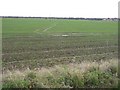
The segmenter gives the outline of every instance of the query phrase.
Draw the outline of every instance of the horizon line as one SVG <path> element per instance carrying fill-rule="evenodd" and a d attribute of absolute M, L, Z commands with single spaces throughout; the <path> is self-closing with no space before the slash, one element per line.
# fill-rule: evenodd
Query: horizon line
<path fill-rule="evenodd" d="M 93 19 L 91 18 L 96 19 L 119 19 L 119 17 L 98 17 L 100 18 L 96 17 L 65 17 L 61 16 L 63 17 L 53 16 L 47 16 L 49 17 L 45 16 L 46 17 L 42 16 L 0 16 L 1 17 L 3 18 L 8 17 L 8 18 L 11 17 L 15 18 L 13 17 L 24 18 L 82 18 L 87 19 L 85 18 L 90 18 Z"/>

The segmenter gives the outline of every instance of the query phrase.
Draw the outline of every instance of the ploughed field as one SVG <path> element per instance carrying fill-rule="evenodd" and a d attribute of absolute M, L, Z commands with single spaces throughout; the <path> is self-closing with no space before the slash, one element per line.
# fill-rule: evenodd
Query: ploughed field
<path fill-rule="evenodd" d="M 42 69 L 43 67 L 46 68 L 51 68 L 56 65 L 67 65 L 72 63 L 73 64 L 80 64 L 83 62 L 97 62 L 101 65 L 101 62 L 109 62 L 109 60 L 117 60 L 118 56 L 118 39 L 117 22 L 113 21 L 98 21 L 90 20 L 92 21 L 84 20 L 66 20 L 58 19 L 60 20 L 54 19 L 49 19 L 17 18 L 3 18 L 3 25 L 2 52 L 2 63 L 3 71 L 5 74 L 8 70 L 12 71 L 19 70 L 25 70 L 29 68 L 31 70 Z"/>

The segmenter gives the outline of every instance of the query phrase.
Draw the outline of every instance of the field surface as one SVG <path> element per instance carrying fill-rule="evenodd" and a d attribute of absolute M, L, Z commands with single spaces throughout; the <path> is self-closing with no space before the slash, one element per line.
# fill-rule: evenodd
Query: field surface
<path fill-rule="evenodd" d="M 2 48 L 2 54 L 3 72 L 4 74 L 8 73 L 8 70 L 12 72 L 13 71 L 18 70 L 23 71 L 29 68 L 31 70 L 36 70 L 44 68 L 53 68 L 53 66 L 58 65 L 69 65 L 73 64 L 82 66 L 81 65 L 82 62 L 97 62 L 98 67 L 101 63 L 106 62 L 110 62 L 110 60 L 115 60 L 116 62 L 118 55 L 118 29 L 117 27 L 118 23 L 114 21 L 110 21 L 80 20 L 76 20 L 52 19 L 20 18 L 3 18 L 3 28 L 2 35 L 3 33 Z M 61 86 L 53 86 L 49 84 L 48 87 L 63 87 Z M 76 87 L 80 87 L 79 85 Z M 108 85 L 111 86 L 112 84 Z M 117 65 L 114 66 L 117 67 Z"/>

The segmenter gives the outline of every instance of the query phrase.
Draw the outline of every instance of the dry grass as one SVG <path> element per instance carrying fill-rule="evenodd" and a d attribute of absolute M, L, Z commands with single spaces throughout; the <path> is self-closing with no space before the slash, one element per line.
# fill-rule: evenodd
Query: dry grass
<path fill-rule="evenodd" d="M 6 74 L 3 75 L 3 81 L 8 80 L 24 80 L 24 79 L 28 74 L 33 72 L 36 76 L 37 82 L 38 85 L 39 83 L 40 87 L 72 87 L 69 85 L 67 86 L 64 81 L 63 78 L 63 77 L 67 77 L 74 78 L 74 76 L 76 76 L 81 80 L 84 76 L 85 73 L 88 72 L 93 69 L 97 69 L 101 72 L 106 72 L 107 70 L 107 73 L 112 72 L 113 72 L 112 74 L 117 76 L 114 77 L 117 77 L 118 67 L 117 69 L 118 65 L 117 67 L 118 63 L 118 60 L 116 59 L 110 59 L 112 60 L 105 61 L 95 62 L 83 61 L 83 62 L 79 64 L 75 63 L 71 63 L 66 65 L 56 65 L 52 67 L 46 68 L 40 68 L 42 69 L 36 68 L 35 70 L 31 70 L 28 68 L 27 70 L 23 71 L 16 70 L 12 72 L 11 71 L 7 71 Z M 59 84 L 58 81 L 61 80 L 61 77 L 63 81 L 59 81 L 61 82 Z M 109 71 L 112 70 L 114 71 Z M 55 84 L 57 85 L 54 85 Z"/>

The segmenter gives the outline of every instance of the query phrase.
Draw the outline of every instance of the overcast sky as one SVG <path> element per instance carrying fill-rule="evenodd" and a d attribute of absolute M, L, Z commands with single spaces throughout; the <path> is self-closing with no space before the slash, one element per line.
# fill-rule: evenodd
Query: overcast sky
<path fill-rule="evenodd" d="M 1 0 L 0 3 L 0 16 L 32 16 L 49 17 L 81 17 L 98 18 L 106 18 L 110 17 L 111 18 L 118 17 L 118 1 L 120 0 Z"/>

